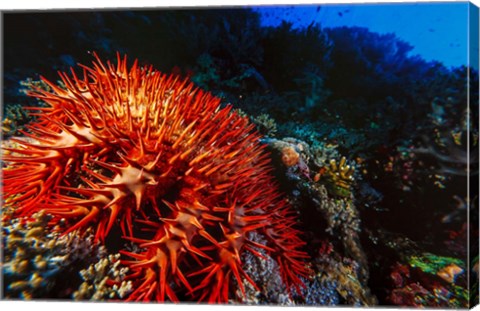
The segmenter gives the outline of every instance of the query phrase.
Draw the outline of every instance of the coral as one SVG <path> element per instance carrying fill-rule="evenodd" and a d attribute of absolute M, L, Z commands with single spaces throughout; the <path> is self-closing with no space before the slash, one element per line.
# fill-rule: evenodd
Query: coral
<path fill-rule="evenodd" d="M 60 288 L 58 276 L 68 279 L 68 275 L 75 277 L 70 266 L 81 262 L 85 264 L 94 259 L 105 255 L 105 249 L 94 242 L 94 237 L 90 229 L 80 235 L 76 231 L 66 235 L 60 235 L 58 228 L 61 224 L 57 224 L 57 228 L 52 232 L 48 232 L 47 227 L 52 217 L 42 212 L 33 215 L 28 223 L 25 219 L 16 219 L 8 223 L 3 221 L 2 228 L 4 240 L 3 259 L 4 293 L 6 298 L 18 298 L 27 299 L 57 297 L 68 297 L 68 288 Z M 5 206 L 2 212 L 5 216 L 12 213 Z M 73 283 L 71 278 L 69 286 Z"/>
<path fill-rule="evenodd" d="M 279 165 L 284 168 L 284 175 L 286 191 L 290 195 L 289 200 L 294 207 L 309 218 L 305 225 L 308 231 L 316 232 L 311 238 L 310 249 L 317 249 L 315 253 L 320 252 L 319 256 L 314 256 L 314 264 L 312 268 L 317 274 L 305 282 L 307 287 L 305 295 L 305 301 L 314 301 L 331 302 L 336 301 L 340 298 L 328 294 L 332 288 L 345 300 L 350 304 L 361 305 L 372 305 L 376 304 L 376 299 L 370 292 L 368 285 L 369 272 L 368 261 L 360 241 L 361 225 L 359 213 L 353 202 L 353 196 L 350 191 L 348 198 L 331 194 L 323 184 L 315 181 L 309 172 L 318 169 L 320 160 L 314 156 L 335 153 L 335 148 L 328 147 L 322 152 L 319 145 L 314 149 L 304 142 L 293 138 L 273 139 L 268 138 L 263 140 L 272 150 L 273 156 L 277 158 L 277 162 L 282 163 L 282 157 L 286 148 L 292 148 L 299 155 L 298 164 L 293 166 Z M 340 164 L 341 169 L 335 164 L 331 171 L 348 179 L 353 172 L 352 167 L 347 167 L 345 158 Z M 336 247 L 329 243 L 318 246 L 315 240 L 326 233 L 327 240 L 335 243 Z M 316 293 L 317 300 L 311 297 Z M 325 226 L 319 226 L 320 222 Z"/>
<path fill-rule="evenodd" d="M 198 57 L 195 73 L 191 78 L 194 83 L 206 90 L 213 90 L 217 96 L 222 97 L 225 95 L 225 91 L 233 89 L 241 89 L 245 80 L 252 79 L 256 81 L 260 85 L 266 88 L 264 79 L 258 71 L 252 66 L 245 64 L 240 64 L 238 70 L 239 68 L 239 74 L 231 77 L 220 76 L 222 71 L 225 67 L 218 64 L 223 62 L 220 60 L 216 60 L 209 54 L 203 54 Z M 232 75 L 229 72 L 228 76 Z"/>
<path fill-rule="evenodd" d="M 390 278 L 393 288 L 388 294 L 387 301 L 396 305 L 413 306 L 419 307 L 424 306 L 429 306 L 463 308 L 467 306 L 468 302 L 468 293 L 466 279 L 466 275 L 464 272 L 465 265 L 462 260 L 456 258 L 441 256 L 435 254 L 424 252 L 418 252 L 418 249 L 411 251 L 412 254 L 402 257 L 401 262 L 397 262 L 391 267 L 390 274 Z"/>
<path fill-rule="evenodd" d="M 322 186 L 312 186 L 311 188 L 313 192 L 317 194 L 316 198 L 318 202 L 320 202 L 319 206 L 317 207 L 326 217 L 328 225 L 326 231 L 332 233 L 337 232 L 341 227 L 348 228 L 348 232 L 360 232 L 360 225 L 358 216 L 358 212 L 352 202 L 348 200 L 331 198 L 328 194 L 326 187 Z M 323 200 L 319 200 L 320 197 Z"/>
<path fill-rule="evenodd" d="M 286 287 L 281 281 L 280 267 L 273 259 L 268 256 L 265 250 L 260 249 L 259 252 L 262 256 L 256 256 L 248 252 L 242 253 L 242 262 L 244 262 L 245 271 L 250 275 L 252 279 L 258 287 L 258 290 L 249 283 L 244 281 L 246 295 L 246 299 L 242 302 L 249 304 L 267 304 L 290 305 L 294 305 L 295 301 L 289 295 Z M 249 238 L 257 243 L 263 244 L 267 241 L 262 237 L 254 232 L 250 233 Z"/>
<path fill-rule="evenodd" d="M 299 153 L 296 151 L 294 147 L 286 146 L 288 147 L 285 147 L 281 150 L 282 156 L 281 158 L 284 165 L 288 167 L 290 167 L 298 164 L 300 157 Z"/>
<path fill-rule="evenodd" d="M 310 172 L 317 168 L 318 159 L 313 156 L 322 153 L 318 150 L 313 154 L 310 146 L 304 142 L 293 138 L 274 139 L 266 138 L 262 140 L 272 149 L 273 156 L 277 158 L 277 162 L 283 163 L 285 170 L 284 176 L 288 185 L 288 189 L 287 193 L 292 194 L 290 200 L 293 206 L 302 211 L 307 206 L 311 206 L 319 218 L 326 220 L 326 226 L 325 231 L 331 235 L 339 238 L 344 246 L 345 251 L 357 261 L 363 265 L 365 277 L 367 273 L 367 261 L 359 241 L 359 234 L 361 230 L 359 213 L 352 200 L 353 196 L 349 189 L 348 195 L 341 196 L 331 192 L 328 187 L 328 183 L 325 185 L 319 182 L 315 181 L 315 176 L 310 177 Z M 352 182 L 353 167 L 347 165 L 343 157 L 338 166 L 335 161 L 330 162 L 334 164 L 329 168 L 329 172 L 335 176 L 338 180 Z M 290 154 L 292 149 L 298 155 L 297 164 L 292 166 L 285 165 L 284 161 L 286 149 Z M 331 152 L 330 148 L 327 152 Z M 351 184 L 347 184 L 349 188 Z"/>
<path fill-rule="evenodd" d="M 450 258 L 439 257 L 432 254 L 424 254 L 425 258 L 417 257 L 413 258 L 413 263 L 411 266 L 398 263 L 392 267 L 390 276 L 393 288 L 387 298 L 389 302 L 396 305 L 420 307 L 430 306 L 431 307 L 465 308 L 468 303 L 468 291 L 463 284 L 456 284 L 455 280 L 446 279 L 439 274 L 437 278 L 430 275 L 437 270 L 437 264 L 441 263 L 452 262 Z M 432 260 L 436 262 L 428 263 L 424 261 Z M 419 267 L 414 266 L 419 263 Z"/>
<path fill-rule="evenodd" d="M 450 283 L 454 283 L 455 279 L 459 274 L 463 273 L 464 270 L 457 265 L 453 263 L 439 270 L 437 273 L 438 276 Z"/>
<path fill-rule="evenodd" d="M 246 112 L 240 108 L 233 109 L 233 111 L 239 115 L 239 116 L 249 118 L 254 125 L 255 123 L 257 131 L 260 133 L 264 136 L 271 137 L 275 137 L 277 132 L 277 125 L 274 119 L 272 118 L 267 114 L 261 114 L 255 117 L 251 116 Z"/>
<path fill-rule="evenodd" d="M 314 278 L 315 282 L 320 282 L 324 284 L 328 282 L 333 283 L 333 287 L 336 291 L 349 305 L 366 307 L 376 305 L 377 302 L 375 297 L 371 295 L 369 288 L 364 285 L 361 279 L 361 267 L 359 263 L 349 258 L 339 258 L 331 254 L 318 257 L 315 263 L 316 270 L 319 271 Z"/>
<path fill-rule="evenodd" d="M 474 153 L 470 163 L 470 155 L 467 151 L 466 146 L 460 146 L 455 142 L 455 138 L 451 136 L 451 139 L 444 140 L 445 145 L 441 146 L 431 142 L 427 142 L 428 146 L 413 149 L 412 152 L 421 155 L 432 157 L 438 162 L 439 167 L 437 173 L 441 174 L 452 175 L 466 176 L 471 163 L 474 169 L 476 163 L 478 163 L 477 157 Z M 473 169 L 471 173 L 477 172 L 478 170 Z"/>
<path fill-rule="evenodd" d="M 80 275 L 84 281 L 80 286 L 78 290 L 73 293 L 73 298 L 76 300 L 94 300 L 121 299 L 125 297 L 133 291 L 132 285 L 132 281 L 124 281 L 128 271 L 128 268 L 120 268 L 120 254 L 110 255 L 109 256 L 101 259 L 96 263 L 91 265 L 86 269 L 80 271 Z"/>
<path fill-rule="evenodd" d="M 317 74 L 325 72 L 325 68 L 330 68 L 331 64 L 329 57 L 332 49 L 332 43 L 330 39 L 318 24 L 312 24 L 307 27 L 301 28 L 296 28 L 290 23 L 284 22 L 277 27 L 272 27 L 265 34 L 262 43 L 262 47 L 264 51 L 264 59 L 263 66 L 270 69 L 265 72 L 264 76 L 276 89 L 285 92 L 293 92 L 302 86 L 298 79 L 306 80 L 302 88 L 306 89 L 307 96 L 299 96 L 304 102 L 308 95 L 320 91 L 314 89 L 313 81 L 304 71 Z M 280 65 L 284 68 L 280 74 L 273 69 Z M 304 106 L 302 101 L 298 106 Z"/>
<path fill-rule="evenodd" d="M 2 131 L 3 137 L 9 137 L 21 134 L 24 129 L 25 125 L 33 121 L 34 117 L 28 113 L 24 106 L 17 103 L 15 104 L 10 104 L 6 103 L 5 106 L 5 110 L 3 115 L 2 126 Z M 22 87 L 17 91 L 23 96 L 32 88 L 37 88 L 42 89 L 47 91 L 51 91 L 50 86 L 41 80 L 34 80 L 31 78 L 27 78 L 19 83 Z M 41 102 L 37 100 L 31 105 L 38 106 L 43 106 Z M 60 82 L 60 87 L 65 87 L 61 84 Z"/>
<path fill-rule="evenodd" d="M 252 122 L 257 126 L 258 131 L 264 135 L 265 136 L 271 137 L 275 137 L 278 131 L 277 126 L 277 125 L 274 119 L 269 116 L 269 115 L 264 113 L 252 118 Z"/>
<path fill-rule="evenodd" d="M 446 277 L 450 282 L 450 278 L 454 278 L 458 274 L 463 272 L 463 269 L 458 266 L 464 266 L 464 264 L 461 260 L 454 258 L 448 257 L 444 257 L 429 253 L 425 253 L 420 255 L 413 255 L 408 258 L 408 262 L 411 267 L 417 268 L 426 273 L 435 274 L 440 276 L 445 279 Z"/>
<path fill-rule="evenodd" d="M 249 122 L 231 111 L 231 107 L 220 108 L 220 100 L 175 76 L 166 76 L 150 67 L 139 67 L 137 62 L 128 70 L 126 58 L 118 57 L 117 64 L 104 63 L 96 56 L 92 67 L 82 66 L 83 78 L 72 70 L 71 77 L 64 73 L 59 74 L 66 88 L 58 87 L 46 80 L 54 92 L 36 88 L 28 94 L 44 101 L 49 106 L 36 109 L 37 121 L 29 125 L 26 134 L 32 141 L 11 138 L 22 147 L 6 150 L 13 153 L 3 158 L 9 165 L 4 170 L 4 191 L 12 200 L 17 217 L 43 211 L 54 216 L 53 222 L 64 218 L 68 225 L 63 235 L 78 229 L 94 228 L 96 240 L 106 242 L 112 231 L 121 231 L 124 239 L 137 245 L 136 251 L 120 250 L 124 258 L 121 263 L 130 269 L 127 278 L 135 290 L 127 296 L 127 300 L 162 301 L 194 300 L 224 303 L 229 300 L 231 283 L 236 280 L 243 294 L 243 279 L 256 286 L 243 269 L 240 254 L 246 251 L 256 255 L 263 248 L 279 265 L 283 282 L 292 293 L 302 287 L 301 277 L 310 273 L 303 260 L 308 256 L 301 249 L 303 243 L 291 208 L 278 191 L 272 177 L 269 155 L 259 143 L 260 136 Z M 253 231 L 265 236 L 266 244 L 260 244 L 248 239 L 247 234 Z"/>
<path fill-rule="evenodd" d="M 368 305 L 367 301 L 362 301 L 363 297 L 357 299 L 353 296 L 357 292 L 348 290 L 348 284 L 339 284 L 339 281 L 335 278 L 333 274 L 329 274 L 326 270 L 325 273 L 319 273 L 312 279 L 306 280 L 306 289 L 304 295 L 304 300 L 306 305 L 325 306 L 333 306 L 340 305 L 341 299 L 341 295 L 348 291 L 350 296 L 345 298 L 354 304 L 364 305 Z"/>
<path fill-rule="evenodd" d="M 5 109 L 4 118 L 2 121 L 2 133 L 4 137 L 7 137 L 20 134 L 18 133 L 24 126 L 26 124 L 32 120 L 28 115 L 21 105 L 15 104 L 16 105 L 7 106 Z"/>
<path fill-rule="evenodd" d="M 361 230 L 359 213 L 353 202 L 344 198 L 336 198 L 330 197 L 326 187 L 317 183 L 312 183 L 302 190 L 312 198 L 312 203 L 319 214 L 323 216 L 327 223 L 327 228 L 324 230 L 332 236 L 336 236 L 340 240 L 346 255 L 354 259 L 360 265 L 358 279 L 364 284 L 368 278 L 368 262 L 362 246 L 360 242 L 360 234 Z"/>
<path fill-rule="evenodd" d="M 217 85 L 221 79 L 219 75 L 216 71 L 213 58 L 208 54 L 201 54 L 197 60 L 198 64 L 197 73 L 192 77 L 192 81 L 204 89 L 208 89 L 209 84 Z"/>
<path fill-rule="evenodd" d="M 349 284 L 342 284 L 342 280 L 348 279 L 340 273 L 332 273 L 334 269 L 329 270 L 325 269 L 326 265 L 319 268 L 324 273 L 318 272 L 304 280 L 305 286 L 302 290 L 302 296 L 297 295 L 290 297 L 286 288 L 281 281 L 280 268 L 276 262 L 267 256 L 264 250 L 259 250 L 263 257 L 253 255 L 246 252 L 242 259 L 245 264 L 245 268 L 256 284 L 260 287 L 261 291 L 258 291 L 245 281 L 246 294 L 247 298 L 244 303 L 260 305 L 267 304 L 286 305 L 290 306 L 297 305 L 338 305 L 340 300 L 340 296 L 339 292 L 351 294 L 350 300 L 355 299 L 353 293 L 350 289 Z M 250 237 L 258 243 L 265 243 L 261 236 L 252 233 Z M 336 261 L 331 259 L 330 263 L 334 263 Z"/>
<path fill-rule="evenodd" d="M 309 178 L 310 170 L 308 166 L 308 163 L 310 156 L 305 143 L 296 139 L 287 137 L 282 139 L 268 138 L 264 138 L 261 140 L 273 150 L 274 157 L 278 158 L 278 162 L 287 169 L 286 173 L 291 178 L 295 179 L 297 175 L 302 176 L 299 178 L 305 177 Z"/>
<path fill-rule="evenodd" d="M 310 68 L 307 66 L 301 74 L 302 75 L 294 80 L 297 85 L 297 88 L 301 90 L 300 94 L 305 94 L 304 103 L 299 109 L 302 112 L 306 112 L 311 111 L 317 107 L 320 107 L 326 100 L 330 94 L 330 92 L 324 88 L 324 83 L 322 77 L 322 73 L 317 67 L 313 66 Z"/>
<path fill-rule="evenodd" d="M 285 121 L 279 128 L 280 137 L 286 136 L 295 138 L 311 145 L 314 145 L 320 143 L 319 140 L 321 138 L 318 134 L 317 128 L 312 123 L 303 124 L 298 122 L 292 121 Z"/>
<path fill-rule="evenodd" d="M 2 133 L 3 135 L 7 135 L 14 130 L 12 129 L 13 121 L 7 117 L 3 120 L 2 121 Z"/>
<path fill-rule="evenodd" d="M 348 165 L 345 157 L 342 157 L 340 161 L 337 166 L 335 159 L 330 160 L 328 166 L 323 166 L 318 174 L 314 175 L 314 181 L 325 180 L 328 188 L 330 192 L 334 195 L 342 197 L 351 197 L 351 185 L 354 180 L 353 176 L 354 172 L 354 166 Z"/>
<path fill-rule="evenodd" d="M 338 151 L 338 144 L 334 144 L 323 142 L 317 142 L 314 144 L 312 144 L 310 149 L 312 161 L 315 166 L 320 168 L 324 166 L 328 163 L 330 159 L 340 158 L 340 155 Z"/>
<path fill-rule="evenodd" d="M 18 91 L 21 93 L 28 95 L 29 92 L 32 88 L 45 90 L 45 91 L 49 92 L 53 91 L 52 87 L 47 83 L 43 80 L 35 80 L 31 78 L 26 78 L 28 79 L 22 80 L 19 84 L 23 87 Z M 61 81 L 57 81 L 58 86 L 61 88 L 65 89 L 65 85 Z"/>
<path fill-rule="evenodd" d="M 478 175 L 479 156 L 478 155 L 478 125 L 472 108 L 468 107 L 459 113 L 456 108 L 452 107 L 454 103 L 452 99 L 446 100 L 445 107 L 442 107 L 441 113 L 437 111 L 439 109 L 435 99 L 432 103 L 432 112 L 429 117 L 434 128 L 428 133 L 423 134 L 420 138 L 422 142 L 420 146 L 411 150 L 419 159 L 419 161 L 430 160 L 435 167 L 435 176 L 439 179 L 436 183 L 443 187 L 446 187 L 442 184 L 456 176 Z M 443 113 L 448 113 L 453 115 L 448 119 L 444 119 Z"/>

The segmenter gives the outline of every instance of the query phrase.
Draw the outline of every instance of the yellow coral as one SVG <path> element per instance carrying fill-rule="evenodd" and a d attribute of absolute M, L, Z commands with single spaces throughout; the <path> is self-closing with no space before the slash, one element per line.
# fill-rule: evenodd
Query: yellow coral
<path fill-rule="evenodd" d="M 5 118 L 2 122 L 2 132 L 5 134 L 10 132 L 11 130 L 12 132 L 12 125 L 13 121 L 11 119 L 7 118 Z"/>
<path fill-rule="evenodd" d="M 330 160 L 328 165 L 322 168 L 319 173 L 315 175 L 314 180 L 316 181 L 320 181 L 320 179 L 324 179 L 327 183 L 328 188 L 336 195 L 344 197 L 348 197 L 351 192 L 351 185 L 353 181 L 354 167 L 347 164 L 346 158 L 342 157 L 338 165 L 335 159 Z"/>

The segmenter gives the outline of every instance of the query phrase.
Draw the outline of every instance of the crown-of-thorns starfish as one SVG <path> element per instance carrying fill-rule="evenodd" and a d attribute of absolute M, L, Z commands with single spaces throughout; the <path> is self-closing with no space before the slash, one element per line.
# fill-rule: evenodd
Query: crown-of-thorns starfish
<path fill-rule="evenodd" d="M 178 296 L 197 301 L 226 302 L 229 298 L 229 289 L 234 278 L 243 293 L 245 280 L 260 290 L 242 268 L 241 253 L 247 251 L 263 258 L 266 253 L 278 262 L 283 280 L 289 289 L 295 288 L 299 292 L 303 284 L 300 278 L 310 273 L 304 263 L 305 253 L 300 249 L 304 243 L 299 237 L 294 212 L 278 191 L 272 176 L 269 156 L 259 142 L 260 137 L 248 120 L 232 111 L 230 106 L 221 109 L 219 99 L 176 76 L 163 74 L 150 67 L 140 67 L 136 60 L 131 68 L 127 68 L 127 58 L 118 56 L 117 64 L 104 63 L 96 56 L 92 67 L 80 65 L 83 72 L 81 77 L 72 68 L 71 75 L 59 73 L 64 86 L 58 86 L 42 78 L 53 90 L 33 89 L 30 94 L 46 103 L 46 108 L 30 107 L 37 119 L 23 132 L 25 138 L 12 139 L 21 146 L 16 149 L 8 149 L 11 153 L 3 158 L 8 166 L 4 170 L 4 192 L 15 203 L 17 216 L 28 216 L 42 210 L 55 216 L 56 220 L 65 219 L 69 225 L 66 233 L 91 227 L 95 229 L 97 240 L 104 242 L 114 227 L 119 226 L 125 240 L 138 244 L 137 251 L 120 251 L 126 258 L 121 262 L 130 268 L 129 278 L 134 282 L 134 291 L 128 296 L 128 300 L 178 301 Z M 249 239 L 251 231 L 263 235 L 266 241 L 265 246 Z"/>

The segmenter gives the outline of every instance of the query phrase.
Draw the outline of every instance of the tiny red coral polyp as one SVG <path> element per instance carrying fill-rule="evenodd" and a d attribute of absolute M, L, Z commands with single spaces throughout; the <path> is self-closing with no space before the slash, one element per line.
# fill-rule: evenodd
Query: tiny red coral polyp
<path fill-rule="evenodd" d="M 294 212 L 278 191 L 272 176 L 269 156 L 259 142 L 259 135 L 245 117 L 241 117 L 229 107 L 221 108 L 219 99 L 195 87 L 186 79 L 164 74 L 149 67 L 140 67 L 137 61 L 128 69 L 126 57 L 117 57 L 117 64 L 104 63 L 96 56 L 92 67 L 81 65 L 82 75 L 60 73 L 64 86 L 58 86 L 44 79 L 53 91 L 34 89 L 29 94 L 45 102 L 47 107 L 34 108 L 37 118 L 24 133 L 25 138 L 12 139 L 21 146 L 10 150 L 10 155 L 3 157 L 8 166 L 4 170 L 4 191 L 14 205 L 18 216 L 28 216 L 43 210 L 60 219 L 65 219 L 69 225 L 67 232 L 94 227 L 97 240 L 103 241 L 112 232 L 123 232 L 123 238 L 137 244 L 136 251 L 121 251 L 125 258 L 122 262 L 130 269 L 129 277 L 134 283 L 133 290 L 127 300 L 159 301 L 184 299 L 213 302 L 227 302 L 233 279 L 244 293 L 244 280 L 256 286 L 251 278 L 242 268 L 241 253 L 246 251 L 258 256 L 266 253 L 278 262 L 284 283 L 289 289 L 302 287 L 301 277 L 309 274 L 304 262 L 306 255 L 301 249 L 304 242 L 299 238 Z M 251 231 L 261 234 L 267 242 L 265 246 L 251 240 Z M 117 226 L 122 230 L 111 230 Z"/>

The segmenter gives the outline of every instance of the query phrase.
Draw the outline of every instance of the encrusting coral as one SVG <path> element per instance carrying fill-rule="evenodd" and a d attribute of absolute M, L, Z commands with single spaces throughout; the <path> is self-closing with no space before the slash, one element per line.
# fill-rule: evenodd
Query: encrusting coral
<path fill-rule="evenodd" d="M 66 73 L 60 73 L 64 88 L 43 79 L 53 91 L 35 88 L 28 94 L 43 101 L 48 106 L 30 109 L 38 119 L 22 133 L 30 139 L 12 138 L 21 147 L 5 149 L 11 153 L 4 157 L 4 191 L 15 207 L 15 217 L 28 216 L 40 211 L 53 215 L 53 222 L 65 219 L 68 225 L 63 234 L 77 230 L 95 229 L 95 239 L 104 242 L 115 232 L 121 232 L 124 240 L 137 244 L 136 251 L 120 250 L 124 258 L 121 263 L 129 268 L 126 280 L 131 281 L 133 290 L 125 299 L 139 301 L 189 300 L 215 302 L 227 302 L 232 293 L 230 289 L 234 279 L 244 293 L 243 280 L 256 285 L 242 267 L 241 253 L 247 251 L 259 257 L 262 249 L 278 263 L 283 282 L 290 291 L 301 292 L 301 277 L 311 273 L 303 260 L 308 256 L 301 249 L 303 244 L 293 211 L 277 189 L 272 175 L 269 156 L 259 141 L 260 136 L 246 118 L 238 116 L 230 107 L 221 108 L 219 99 L 195 87 L 186 79 L 165 75 L 149 67 L 140 67 L 136 61 L 129 70 L 126 58 L 117 57 L 117 64 L 104 63 L 96 56 L 92 67 L 82 66 L 82 77 L 72 69 L 70 78 Z M 257 232 L 266 239 L 265 245 L 248 239 L 249 232 Z"/>

